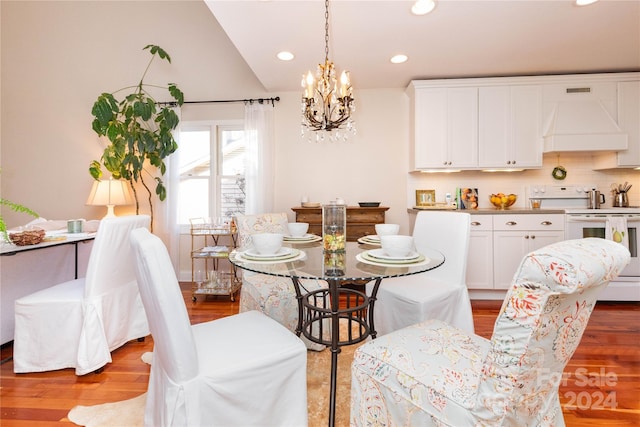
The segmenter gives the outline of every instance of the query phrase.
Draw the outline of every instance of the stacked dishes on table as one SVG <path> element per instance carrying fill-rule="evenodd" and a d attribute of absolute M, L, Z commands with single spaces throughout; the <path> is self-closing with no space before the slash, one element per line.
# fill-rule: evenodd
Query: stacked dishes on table
<path fill-rule="evenodd" d="M 308 234 L 308 233 L 304 235 L 299 237 L 296 236 L 296 237 L 288 235 L 284 235 L 283 240 L 284 242 L 293 243 L 310 243 L 320 241 L 322 240 L 322 237 L 312 234 Z"/>
<path fill-rule="evenodd" d="M 359 243 L 371 245 L 380 246 L 381 244 L 380 237 L 376 235 L 368 235 L 363 237 L 362 237 L 357 240 Z"/>
<path fill-rule="evenodd" d="M 272 263 L 296 261 L 302 259 L 306 256 L 305 252 L 294 248 L 282 247 L 274 254 L 268 254 L 270 255 L 261 254 L 251 249 L 249 249 L 243 252 L 235 252 L 235 258 L 241 261 L 250 262 Z"/>
<path fill-rule="evenodd" d="M 356 259 L 361 262 L 372 265 L 392 267 L 403 267 L 423 265 L 425 263 L 430 261 L 425 256 L 417 252 L 413 251 L 408 256 L 399 257 L 387 255 L 382 249 L 375 249 L 371 250 L 368 250 L 356 255 Z"/>

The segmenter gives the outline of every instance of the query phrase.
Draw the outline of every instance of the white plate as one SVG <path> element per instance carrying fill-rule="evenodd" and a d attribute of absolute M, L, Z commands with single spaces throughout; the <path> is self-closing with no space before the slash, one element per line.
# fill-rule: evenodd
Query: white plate
<path fill-rule="evenodd" d="M 291 257 L 296 256 L 298 252 L 294 253 L 295 249 L 286 247 L 282 247 L 274 254 L 265 255 L 267 254 L 261 254 L 252 249 L 248 249 L 242 254 L 244 258 L 249 259 L 263 260 L 266 259 L 275 259 Z"/>
<path fill-rule="evenodd" d="M 380 237 L 377 235 L 368 235 L 363 237 L 364 240 L 367 240 L 375 242 L 380 242 Z"/>
<path fill-rule="evenodd" d="M 379 240 L 372 240 L 368 238 L 372 236 L 364 236 L 366 237 L 362 237 L 357 240 L 360 243 L 369 245 L 380 246 L 381 244 Z"/>
<path fill-rule="evenodd" d="M 232 259 L 236 261 L 244 262 L 248 263 L 267 264 L 272 264 L 292 262 L 300 260 L 304 260 L 306 257 L 306 253 L 297 249 L 293 249 L 293 252 L 289 255 L 281 257 L 271 258 L 261 258 L 257 259 L 253 258 L 248 258 L 245 253 L 240 252 L 236 252 L 232 254 Z"/>
<path fill-rule="evenodd" d="M 383 249 L 375 249 L 367 251 L 367 254 L 371 257 L 379 259 L 388 260 L 399 260 L 410 261 L 418 259 L 421 255 L 413 250 L 409 255 L 400 257 L 391 256 L 385 253 Z"/>
<path fill-rule="evenodd" d="M 429 263 L 430 259 L 421 255 L 416 259 L 414 260 L 386 260 L 378 259 L 370 256 L 365 252 L 356 255 L 356 259 L 361 262 L 372 265 L 386 267 L 413 267 L 425 265 Z"/>
<path fill-rule="evenodd" d="M 288 241 L 308 241 L 321 240 L 321 237 L 317 236 L 313 234 L 306 234 L 303 236 L 295 236 L 285 235 L 283 236 L 283 240 Z"/>

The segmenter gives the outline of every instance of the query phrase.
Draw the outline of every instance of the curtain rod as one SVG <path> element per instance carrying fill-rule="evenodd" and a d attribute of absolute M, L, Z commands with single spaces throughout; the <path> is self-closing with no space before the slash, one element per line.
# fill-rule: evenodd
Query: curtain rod
<path fill-rule="evenodd" d="M 184 104 L 193 104 L 216 103 L 236 103 L 240 102 L 252 104 L 252 103 L 256 102 L 260 104 L 267 103 L 272 103 L 275 107 L 275 102 L 280 101 L 280 96 L 269 98 L 253 98 L 247 99 L 225 100 L 221 100 L 199 101 L 184 101 L 183 105 Z M 178 104 L 175 102 L 159 102 L 158 105 L 164 105 L 175 106 Z"/>

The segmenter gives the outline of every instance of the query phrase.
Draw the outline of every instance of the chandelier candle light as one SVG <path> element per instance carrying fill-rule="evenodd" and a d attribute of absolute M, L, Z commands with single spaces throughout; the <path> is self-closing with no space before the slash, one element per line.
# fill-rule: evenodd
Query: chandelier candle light
<path fill-rule="evenodd" d="M 329 137 L 331 141 L 338 140 L 347 141 L 347 134 L 339 131 L 344 128 L 354 134 L 356 130 L 351 114 L 355 109 L 354 101 L 348 70 L 341 73 L 339 85 L 337 80 L 333 62 L 329 61 L 329 0 L 325 0 L 325 58 L 324 65 L 319 63 L 315 78 L 310 70 L 302 79 L 301 85 L 304 90 L 302 101 L 302 134 L 304 138 L 306 130 L 316 132 L 316 142 L 324 141 L 325 133 L 336 130 L 336 134 Z M 308 138 L 311 142 L 311 134 Z"/>

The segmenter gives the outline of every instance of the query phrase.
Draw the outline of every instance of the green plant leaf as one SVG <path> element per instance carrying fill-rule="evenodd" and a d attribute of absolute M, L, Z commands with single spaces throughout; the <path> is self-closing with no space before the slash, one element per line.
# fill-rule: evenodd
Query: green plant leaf
<path fill-rule="evenodd" d="M 177 143 L 171 132 L 179 123 L 179 117 L 173 109 L 168 107 L 160 108 L 155 100 L 146 89 L 145 77 L 156 56 L 171 63 L 171 59 L 167 52 L 157 45 L 149 44 L 142 49 L 148 50 L 152 56 L 138 83 L 121 89 L 116 92 L 133 90 L 119 102 L 112 93 L 102 93 L 95 102 L 92 109 L 93 118 L 92 128 L 98 135 L 107 137 L 110 143 L 105 149 L 101 158 L 102 166 L 110 172 L 114 178 L 126 179 L 132 184 L 140 180 L 151 198 L 151 192 L 143 180 L 143 171 L 154 175 L 156 172 L 145 171 L 146 162 L 157 169 L 160 176 L 166 173 L 165 158 L 177 150 Z M 175 83 L 169 83 L 166 88 L 170 95 L 181 106 L 184 102 L 184 94 Z M 102 174 L 100 162 L 90 164 L 89 173 L 95 179 L 99 179 Z M 155 194 L 163 201 L 166 196 L 166 190 L 159 176 L 154 176 L 158 183 Z M 133 191 L 136 201 L 136 211 L 138 206 L 137 192 Z M 151 212 L 153 216 L 153 206 Z"/>

